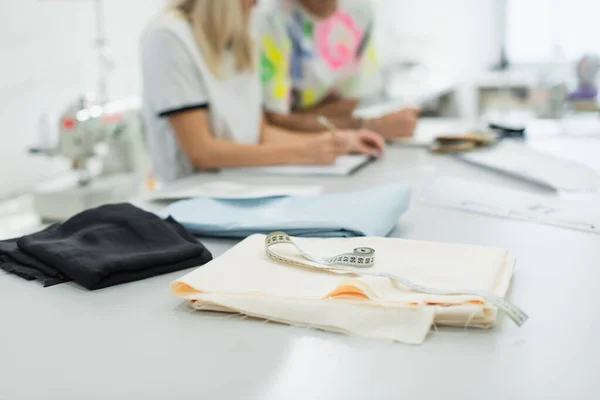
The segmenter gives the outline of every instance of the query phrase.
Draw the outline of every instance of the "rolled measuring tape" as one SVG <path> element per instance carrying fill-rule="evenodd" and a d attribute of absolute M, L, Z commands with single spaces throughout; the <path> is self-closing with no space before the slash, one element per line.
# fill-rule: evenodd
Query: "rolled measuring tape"
<path fill-rule="evenodd" d="M 333 271 L 340 271 L 360 276 L 371 276 L 387 278 L 393 280 L 410 289 L 420 293 L 438 295 L 458 296 L 458 295 L 479 297 L 492 304 L 505 313 L 519 328 L 530 318 L 523 310 L 502 298 L 492 293 L 482 291 L 464 290 L 443 290 L 426 287 L 391 273 L 379 271 L 368 271 L 375 263 L 375 250 L 367 247 L 359 247 L 352 252 L 329 257 L 315 257 L 304 251 L 284 232 L 275 232 L 267 236 L 265 240 L 265 250 L 267 256 L 277 262 L 308 268 Z M 293 245 L 304 258 L 321 265 L 317 266 L 291 259 L 274 252 L 272 248 L 281 244 Z"/>

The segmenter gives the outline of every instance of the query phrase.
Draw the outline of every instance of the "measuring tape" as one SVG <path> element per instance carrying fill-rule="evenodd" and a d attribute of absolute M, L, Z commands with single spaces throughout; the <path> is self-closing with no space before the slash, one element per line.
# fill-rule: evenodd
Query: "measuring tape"
<path fill-rule="evenodd" d="M 520 328 L 529 318 L 524 311 L 504 299 L 489 292 L 466 290 L 443 290 L 426 287 L 391 273 L 376 271 L 366 271 L 373 266 L 375 261 L 375 250 L 367 247 L 356 248 L 352 253 L 347 253 L 325 258 L 312 256 L 301 249 L 285 232 L 275 232 L 267 236 L 265 240 L 265 248 L 267 256 L 275 261 L 291 265 L 321 270 L 342 271 L 360 276 L 371 276 L 387 278 L 395 281 L 417 292 L 426 294 L 456 296 L 461 295 L 481 297 L 501 310 Z M 282 256 L 273 251 L 272 247 L 280 244 L 286 244 L 293 245 L 305 259 L 321 265 L 315 266 Z"/>
<path fill-rule="evenodd" d="M 269 248 L 278 244 L 290 244 L 296 247 L 303 257 L 311 261 L 328 266 L 339 265 L 347 266 L 357 268 L 369 268 L 374 265 L 375 257 L 375 250 L 371 248 L 365 247 L 356 248 L 352 253 L 346 253 L 327 258 L 315 257 L 305 252 L 298 246 L 297 246 L 287 234 L 280 232 L 276 232 L 267 236 L 266 241 L 266 251 L 268 256 L 273 259 L 282 262 L 303 266 L 310 266 L 307 264 L 301 263 L 278 255 Z"/>

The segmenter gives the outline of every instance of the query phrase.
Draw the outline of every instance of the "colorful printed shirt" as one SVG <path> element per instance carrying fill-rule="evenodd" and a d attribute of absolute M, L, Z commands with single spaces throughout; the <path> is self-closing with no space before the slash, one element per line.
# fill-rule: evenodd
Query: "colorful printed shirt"
<path fill-rule="evenodd" d="M 380 77 L 379 68 L 372 38 L 373 12 L 370 0 L 338 0 L 338 10 L 328 19 L 318 19 L 310 14 L 295 0 L 277 0 L 271 9 L 259 15 L 258 39 L 260 50 L 261 71 L 265 108 L 270 111 L 284 114 L 294 110 L 310 108 L 319 104 L 328 97 L 334 95 L 343 98 L 361 98 L 376 93 L 380 88 Z"/>

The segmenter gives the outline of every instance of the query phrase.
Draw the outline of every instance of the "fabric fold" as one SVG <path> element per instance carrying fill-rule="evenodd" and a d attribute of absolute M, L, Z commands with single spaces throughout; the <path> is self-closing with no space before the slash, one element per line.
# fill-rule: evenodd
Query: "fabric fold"
<path fill-rule="evenodd" d="M 358 302 L 335 300 L 323 300 L 276 298 L 254 295 L 235 295 L 203 294 L 191 303 L 192 307 L 199 310 L 209 310 L 222 312 L 239 313 L 280 323 L 375 339 L 391 341 L 400 341 L 410 344 L 419 344 L 423 342 L 433 322 L 435 311 L 431 308 L 391 307 L 374 306 L 366 302 Z"/>

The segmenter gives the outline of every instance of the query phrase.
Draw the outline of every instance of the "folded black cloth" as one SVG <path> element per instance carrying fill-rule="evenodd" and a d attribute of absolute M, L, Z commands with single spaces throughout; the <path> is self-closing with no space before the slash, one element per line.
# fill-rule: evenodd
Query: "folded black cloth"
<path fill-rule="evenodd" d="M 130 204 L 116 204 L 103 206 L 80 213 L 62 224 L 54 225 L 40 232 L 17 239 L 0 242 L 0 268 L 8 272 L 29 280 L 40 280 L 46 287 L 72 280 L 76 283 L 90 290 L 99 289 L 203 265 L 212 259 L 211 253 L 178 223 L 172 219 L 164 220 L 153 214 L 142 210 Z"/>

